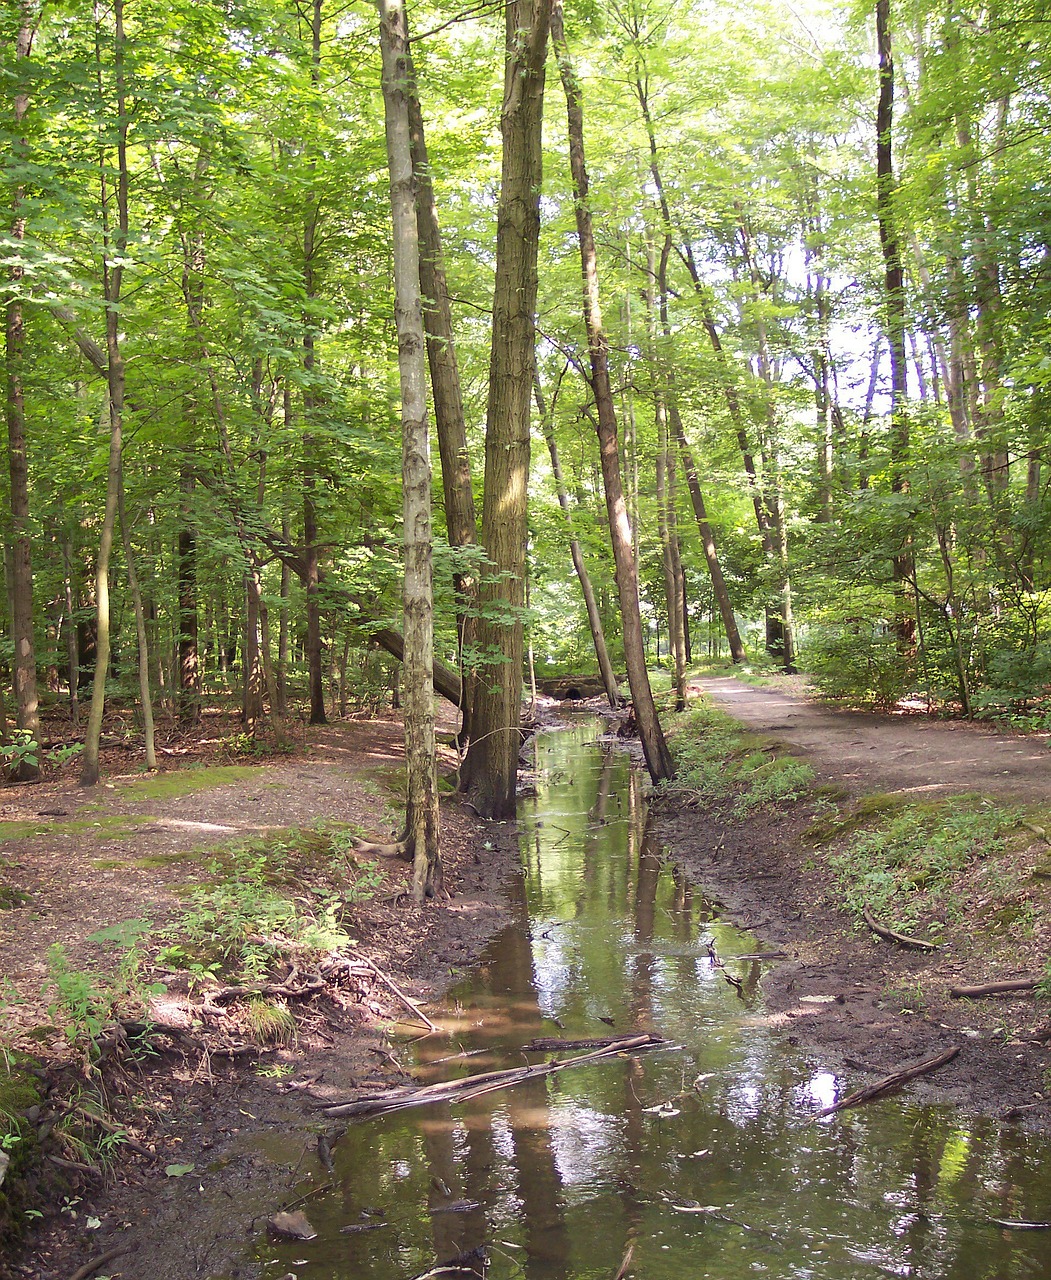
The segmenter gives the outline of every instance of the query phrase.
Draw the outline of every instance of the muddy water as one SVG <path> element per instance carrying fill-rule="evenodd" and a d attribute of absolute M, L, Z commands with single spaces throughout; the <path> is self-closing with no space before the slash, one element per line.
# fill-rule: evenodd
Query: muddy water
<path fill-rule="evenodd" d="M 718 906 L 685 884 L 647 834 L 639 783 L 624 753 L 596 744 L 597 722 L 589 720 L 570 730 L 542 734 L 537 741 L 538 795 L 520 808 L 523 879 L 518 883 L 519 919 L 492 943 L 482 967 L 453 992 L 439 1019 L 444 1032 L 413 1047 L 420 1078 L 437 1079 L 524 1062 L 520 1046 L 535 1036 L 594 1037 L 615 1029 L 656 1031 L 680 1047 L 594 1063 L 453 1107 L 436 1106 L 353 1123 L 335 1148 L 335 1180 L 305 1160 L 300 1192 L 318 1191 L 303 1206 L 319 1237 L 308 1243 L 266 1244 L 256 1258 L 268 1280 L 294 1275 L 302 1280 L 408 1280 L 463 1252 L 486 1245 L 491 1279 L 612 1280 L 631 1246 L 630 1274 L 642 1280 L 739 1280 L 756 1276 L 856 1280 L 883 1275 L 968 1280 L 1051 1276 L 1051 1231 L 1004 1230 L 991 1219 L 1051 1221 L 1051 1147 L 1013 1129 L 914 1102 L 908 1094 L 814 1122 L 814 1113 L 857 1082 L 841 1081 L 793 1049 L 765 1023 L 758 988 L 762 940 L 721 921 Z"/>

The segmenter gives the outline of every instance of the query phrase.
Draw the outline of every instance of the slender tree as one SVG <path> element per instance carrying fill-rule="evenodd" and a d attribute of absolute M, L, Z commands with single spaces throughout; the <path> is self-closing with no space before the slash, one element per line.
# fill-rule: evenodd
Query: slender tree
<path fill-rule="evenodd" d="M 393 229 L 395 304 L 401 396 L 404 547 L 404 637 L 403 702 L 407 783 L 405 850 L 413 859 L 413 893 L 418 903 L 441 888 L 442 868 L 439 846 L 439 823 L 432 682 L 433 630 L 430 444 L 426 402 L 425 342 L 410 128 L 411 72 L 407 26 L 403 0 L 379 0 L 386 133 Z"/>

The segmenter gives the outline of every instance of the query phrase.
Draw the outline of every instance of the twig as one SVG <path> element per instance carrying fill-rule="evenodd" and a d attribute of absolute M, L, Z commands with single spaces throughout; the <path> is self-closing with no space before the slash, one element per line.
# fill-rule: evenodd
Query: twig
<path fill-rule="evenodd" d="M 522 1046 L 522 1052 L 556 1052 L 575 1049 L 595 1049 L 619 1046 L 630 1040 L 635 1045 L 639 1037 L 637 1032 L 605 1037 L 573 1039 L 565 1039 L 541 1037 L 535 1038 Z M 664 1038 L 651 1034 L 647 1041 L 654 1046 L 668 1043 Z"/>
<path fill-rule="evenodd" d="M 108 1251 L 87 1262 L 73 1273 L 67 1280 L 86 1280 L 109 1262 L 134 1251 L 138 1245 L 122 1245 Z"/>
<path fill-rule="evenodd" d="M 833 1105 L 816 1113 L 814 1119 L 822 1118 L 844 1109 L 868 1102 L 885 1095 L 915 1078 L 930 1073 L 953 1060 L 960 1053 L 960 1046 L 953 1046 L 934 1057 L 926 1060 L 913 1067 L 899 1071 L 874 1084 L 863 1087 L 851 1093 Z"/>
<path fill-rule="evenodd" d="M 872 932 L 883 939 L 894 943 L 902 947 L 927 951 L 935 951 L 939 949 L 939 945 L 928 941 L 899 933 L 877 923 L 872 916 L 867 903 L 863 908 L 863 918 L 865 923 Z"/>
<path fill-rule="evenodd" d="M 954 998 L 976 997 L 1032 990 L 1038 986 L 1041 979 L 1013 979 L 974 985 L 963 985 L 951 987 L 949 994 Z"/>
<path fill-rule="evenodd" d="M 634 1242 L 628 1248 L 622 1261 L 612 1280 L 624 1280 L 632 1260 L 634 1248 Z"/>
<path fill-rule="evenodd" d="M 357 957 L 372 970 L 394 993 L 417 1018 L 433 1032 L 437 1032 L 439 1027 L 424 1013 L 420 1007 L 397 986 L 389 976 L 365 956 Z"/>

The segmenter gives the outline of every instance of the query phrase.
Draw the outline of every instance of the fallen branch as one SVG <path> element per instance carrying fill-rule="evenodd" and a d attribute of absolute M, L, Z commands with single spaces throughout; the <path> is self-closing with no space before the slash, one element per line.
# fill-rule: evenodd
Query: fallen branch
<path fill-rule="evenodd" d="M 877 923 L 872 916 L 866 903 L 863 907 L 863 918 L 865 923 L 872 932 L 885 940 L 889 941 L 906 948 L 928 951 L 935 951 L 939 949 L 939 945 L 928 941 L 899 933 Z"/>
<path fill-rule="evenodd" d="M 1045 1221 L 1037 1221 L 990 1219 L 991 1223 L 1002 1228 L 1010 1230 L 1042 1230 L 1051 1229 L 1051 1222 Z"/>
<path fill-rule="evenodd" d="M 404 1087 L 339 1104 L 322 1104 L 324 1112 L 329 1117 L 374 1115 L 438 1102 L 459 1103 L 531 1079 L 540 1078 L 568 1068 L 599 1060 L 629 1050 L 640 1050 L 653 1046 L 653 1038 L 645 1033 L 569 1059 L 554 1059 L 548 1062 L 490 1072 L 416 1088 Z"/>
<path fill-rule="evenodd" d="M 69 1280 L 86 1280 L 109 1262 L 134 1251 L 138 1245 L 122 1245 L 108 1251 L 96 1257 L 76 1270 L 69 1278 Z"/>
<path fill-rule="evenodd" d="M 575 1039 L 546 1038 L 538 1037 L 521 1046 L 523 1052 L 557 1052 L 576 1049 L 596 1049 L 622 1045 L 627 1041 L 636 1042 L 640 1033 L 626 1033 L 607 1037 Z M 649 1035 L 648 1042 L 654 1046 L 667 1043 L 665 1039 L 656 1035 Z"/>
<path fill-rule="evenodd" d="M 960 1051 L 960 1046 L 953 1046 L 934 1057 L 926 1060 L 913 1067 L 899 1071 L 874 1084 L 863 1087 L 851 1093 L 833 1105 L 817 1112 L 813 1119 L 825 1117 L 839 1111 L 868 1102 L 894 1091 L 909 1081 L 934 1071 L 954 1059 Z"/>
<path fill-rule="evenodd" d="M 624 1280 L 630 1266 L 633 1255 L 634 1247 L 633 1242 L 628 1248 L 622 1261 L 613 1279 L 614 1280 Z"/>
<path fill-rule="evenodd" d="M 949 993 L 952 998 L 978 997 L 1016 992 L 1028 991 L 1037 987 L 1042 979 L 1012 979 L 973 985 L 962 985 L 951 988 Z"/>
<path fill-rule="evenodd" d="M 364 955 L 357 958 L 370 969 L 402 1002 L 430 1031 L 434 1032 L 438 1030 L 436 1024 L 424 1013 L 420 1007 L 397 986 L 389 976 Z"/>

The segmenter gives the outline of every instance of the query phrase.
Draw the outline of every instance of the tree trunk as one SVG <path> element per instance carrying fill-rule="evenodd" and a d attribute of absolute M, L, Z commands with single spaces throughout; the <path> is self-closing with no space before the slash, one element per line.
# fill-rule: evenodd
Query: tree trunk
<path fill-rule="evenodd" d="M 617 679 L 608 653 L 600 610 L 585 562 L 580 544 L 574 533 L 572 511 L 562 472 L 554 430 L 554 397 L 548 414 L 539 377 L 535 374 L 535 396 L 542 427 L 548 447 L 558 499 L 569 533 L 571 559 L 580 585 L 604 689 L 611 708 L 620 707 L 622 700 Z"/>
<path fill-rule="evenodd" d="M 121 464 L 118 477 L 118 516 L 121 528 L 129 588 L 131 593 L 136 627 L 137 649 L 137 665 L 145 744 L 145 759 L 147 769 L 154 772 L 157 768 L 154 721 L 150 684 L 150 659 L 144 608 L 137 574 L 129 524 L 127 518 L 123 478 L 123 468 Z"/>
<path fill-rule="evenodd" d="M 194 473 L 192 465 L 184 465 L 180 473 L 180 521 L 177 552 L 178 600 L 178 648 L 179 680 L 177 701 L 179 720 L 184 726 L 191 727 L 200 722 L 202 686 L 199 647 L 199 626 L 197 596 L 197 573 L 196 562 L 197 542 L 193 511 Z"/>
<path fill-rule="evenodd" d="M 457 604 L 457 638 L 462 680 L 462 717 L 460 740 L 464 745 L 470 739 L 475 673 L 464 665 L 463 653 L 474 649 L 477 623 L 477 561 L 473 553 L 478 541 L 469 452 L 438 217 L 425 136 L 423 117 L 415 82 L 415 75 L 410 52 L 408 56 L 409 95 L 408 100 L 413 172 L 416 184 L 416 215 L 419 246 L 419 270 L 427 353 L 441 467 L 447 534 L 450 547 L 464 553 L 454 560 L 453 581 Z"/>
<path fill-rule="evenodd" d="M 30 507 L 23 385 L 25 335 L 22 297 L 24 271 L 15 252 L 7 274 L 11 296 L 6 306 L 5 347 L 6 383 L 6 422 L 10 484 L 11 574 L 11 636 L 14 652 L 13 665 L 16 724 L 35 738 L 40 731 L 33 622 L 33 576 L 30 530 Z M 21 83 L 22 68 L 28 63 L 32 44 L 35 16 L 32 0 L 21 0 L 19 21 L 15 39 L 15 73 L 19 80 L 14 95 L 14 122 L 16 133 L 24 120 L 29 106 L 28 93 Z M 24 189 L 17 184 L 11 194 L 11 239 L 17 244 L 25 239 L 26 222 L 22 207 Z M 39 766 L 22 760 L 18 773 L 19 780 L 32 780 L 39 776 Z M 28 145 L 24 138 L 15 143 L 16 152 L 24 153 Z"/>
<path fill-rule="evenodd" d="M 899 238 L 895 214 L 895 184 L 892 143 L 894 94 L 894 68 L 890 27 L 890 0 L 876 0 L 876 27 L 879 62 L 879 90 L 876 125 L 876 196 L 879 236 L 884 266 L 884 313 L 891 368 L 891 489 L 894 494 L 908 491 L 909 426 L 907 412 L 907 380 L 905 290 Z M 899 646 L 903 652 L 911 649 L 915 642 L 915 617 L 905 604 L 905 593 L 914 576 L 913 558 L 909 540 L 905 537 L 893 558 L 893 574 L 898 603 L 896 626 Z"/>
<path fill-rule="evenodd" d="M 658 529 L 661 545 L 666 607 L 668 622 L 669 654 L 672 660 L 673 687 L 676 695 L 676 712 L 685 709 L 685 644 L 683 638 L 681 567 L 677 554 L 677 532 L 674 517 L 675 513 L 674 452 L 670 445 L 666 403 L 658 390 L 656 405 L 658 432 L 658 451 L 656 461 L 656 495 L 658 510 Z"/>
<path fill-rule="evenodd" d="M 82 761 L 81 784 L 96 785 L 99 779 L 99 748 L 105 705 L 105 691 L 111 650 L 110 621 L 109 566 L 117 514 L 121 467 L 125 370 L 120 344 L 120 305 L 124 258 L 128 237 L 128 204 L 129 176 L 127 160 L 128 118 L 125 98 L 123 0 L 113 0 L 114 34 L 113 51 L 117 130 L 117 167 L 115 187 L 116 227 L 111 222 L 109 182 L 105 162 L 100 167 L 103 219 L 103 294 L 106 305 L 106 359 L 110 439 L 107 472 L 107 492 L 96 567 L 96 651 L 92 695 Z M 96 34 L 101 39 L 101 20 L 96 9 Z"/>
<path fill-rule="evenodd" d="M 530 449 L 529 431 L 535 344 L 534 316 L 538 283 L 539 202 L 542 177 L 542 128 L 546 54 L 552 0 L 509 0 L 505 10 L 507 52 L 501 126 L 503 149 L 501 188 L 497 217 L 497 240 L 487 418 L 482 538 L 489 561 L 479 595 L 483 616 L 478 622 L 479 649 L 497 655 L 496 661 L 480 673 L 472 721 L 473 737 L 461 769 L 461 785 L 481 816 L 506 819 L 514 814 L 522 696 L 524 575 L 528 534 L 526 518 Z"/>
<path fill-rule="evenodd" d="M 66 607 L 68 680 L 71 724 L 73 728 L 78 728 L 80 723 L 79 704 L 79 648 L 72 574 L 73 555 L 69 538 L 63 538 L 62 546 L 64 577 L 63 581 Z"/>
<path fill-rule="evenodd" d="M 406 852 L 413 857 L 413 894 L 418 904 L 442 888 L 432 680 L 433 628 L 430 446 L 426 396 L 425 345 L 411 151 L 409 103 L 411 78 L 408 38 L 403 0 L 379 0 L 384 102 L 392 216 L 396 322 L 402 409 L 402 468 L 404 555 L 403 589 L 405 656 L 403 667 L 404 730 L 407 782 L 405 833 Z"/>
<path fill-rule="evenodd" d="M 582 98 L 563 35 L 561 3 L 556 2 L 552 16 L 553 37 L 566 98 L 571 164 L 582 272 L 584 321 L 588 337 L 592 389 L 597 411 L 600 455 L 620 605 L 626 666 L 641 740 L 650 776 L 655 783 L 673 776 L 674 768 L 657 714 L 647 671 L 639 600 L 637 568 L 623 491 L 617 422 L 608 367 L 608 344 L 603 328 L 600 304 L 596 250 L 589 204 L 589 186 L 585 163 Z"/>

